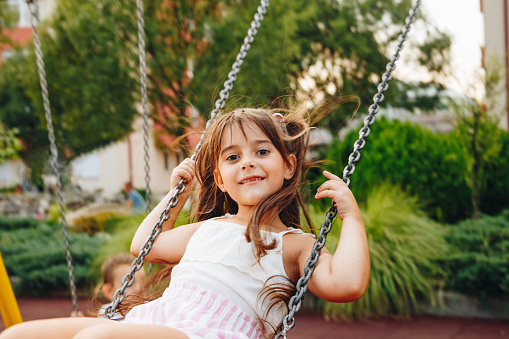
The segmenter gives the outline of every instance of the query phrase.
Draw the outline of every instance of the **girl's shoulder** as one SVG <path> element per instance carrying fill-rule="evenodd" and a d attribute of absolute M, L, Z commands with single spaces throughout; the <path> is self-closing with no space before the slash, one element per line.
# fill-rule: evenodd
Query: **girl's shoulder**
<path fill-rule="evenodd" d="M 286 233 L 283 238 L 283 261 L 286 272 L 291 281 L 296 282 L 300 276 L 300 268 L 299 264 L 303 257 L 309 257 L 315 241 L 315 237 L 312 233 L 307 233 L 299 229 L 292 229 L 292 231 Z"/>

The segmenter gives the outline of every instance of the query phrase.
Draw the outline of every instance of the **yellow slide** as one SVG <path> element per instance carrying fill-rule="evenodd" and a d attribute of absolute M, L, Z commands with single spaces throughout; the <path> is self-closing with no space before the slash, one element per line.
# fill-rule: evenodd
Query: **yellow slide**
<path fill-rule="evenodd" d="M 3 260 L 0 253 L 0 312 L 4 322 L 6 328 L 22 322 L 22 320 L 18 305 L 11 285 L 5 267 Z"/>

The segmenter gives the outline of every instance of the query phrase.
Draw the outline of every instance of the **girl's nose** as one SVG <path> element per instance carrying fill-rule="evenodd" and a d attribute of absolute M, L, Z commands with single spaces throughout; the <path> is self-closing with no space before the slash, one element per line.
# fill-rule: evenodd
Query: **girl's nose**
<path fill-rule="evenodd" d="M 241 168 L 244 170 L 248 168 L 254 168 L 255 166 L 254 162 L 249 158 L 245 158 L 241 165 Z"/>

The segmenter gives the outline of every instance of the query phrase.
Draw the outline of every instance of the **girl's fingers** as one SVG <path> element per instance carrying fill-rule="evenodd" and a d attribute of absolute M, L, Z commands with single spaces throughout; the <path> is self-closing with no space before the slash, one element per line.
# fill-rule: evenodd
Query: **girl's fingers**
<path fill-rule="evenodd" d="M 334 199 L 335 195 L 337 192 L 333 190 L 324 190 L 320 192 L 317 192 L 315 195 L 315 199 L 329 198 Z"/>
<path fill-rule="evenodd" d="M 342 179 L 334 174 L 331 174 L 333 173 L 327 171 L 323 171 L 323 175 L 327 178 L 331 180 L 340 181 L 342 181 Z"/>

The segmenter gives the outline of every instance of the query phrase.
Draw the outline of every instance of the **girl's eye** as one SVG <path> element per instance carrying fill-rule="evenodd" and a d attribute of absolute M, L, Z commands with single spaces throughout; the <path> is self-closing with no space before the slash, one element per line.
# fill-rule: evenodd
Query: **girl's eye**
<path fill-rule="evenodd" d="M 234 161 L 238 159 L 239 157 L 238 155 L 234 154 L 230 155 L 226 158 L 226 161 Z"/>
<path fill-rule="evenodd" d="M 269 150 L 267 149 L 262 149 L 258 150 L 256 154 L 259 155 L 267 155 L 269 154 Z"/>

